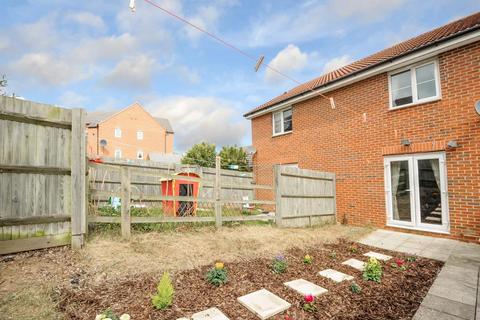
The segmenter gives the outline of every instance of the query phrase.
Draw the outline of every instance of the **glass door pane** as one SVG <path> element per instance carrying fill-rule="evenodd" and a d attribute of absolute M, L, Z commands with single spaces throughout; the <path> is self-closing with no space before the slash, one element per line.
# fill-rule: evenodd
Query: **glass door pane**
<path fill-rule="evenodd" d="M 411 188 L 409 167 L 409 163 L 408 159 L 403 161 L 390 161 L 391 183 L 392 209 L 392 216 L 393 220 L 408 222 L 412 222 L 411 205 L 412 207 L 411 198 Z"/>
<path fill-rule="evenodd" d="M 443 221 L 442 212 L 442 199 L 441 188 L 440 165 L 439 158 L 435 159 L 421 159 L 417 160 L 418 180 L 418 193 L 419 203 L 420 219 L 421 223 L 436 225 L 442 225 Z"/>

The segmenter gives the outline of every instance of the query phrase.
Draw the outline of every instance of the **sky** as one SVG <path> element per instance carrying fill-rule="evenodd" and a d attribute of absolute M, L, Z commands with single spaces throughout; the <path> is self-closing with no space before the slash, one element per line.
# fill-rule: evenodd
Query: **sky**
<path fill-rule="evenodd" d="M 169 118 L 175 131 L 175 150 L 181 153 L 197 142 L 206 141 L 218 145 L 249 145 L 251 141 L 250 121 L 243 118 L 245 112 L 294 87 L 295 83 L 264 68 L 254 72 L 255 62 L 224 46 L 200 32 L 182 23 L 142 0 L 137 0 L 136 12 L 132 13 L 128 6 L 130 0 L 86 0 L 82 1 L 60 0 L 2 0 L 2 18 L 0 22 L 0 75 L 5 74 L 8 81 L 7 94 L 14 94 L 33 101 L 68 107 L 82 107 L 89 111 L 121 109 L 138 100 L 154 116 Z M 475 0 L 245 0 L 151 0 L 220 37 L 254 57 L 265 56 L 265 62 L 299 81 L 304 82 L 394 44 L 480 10 L 480 1 Z"/>

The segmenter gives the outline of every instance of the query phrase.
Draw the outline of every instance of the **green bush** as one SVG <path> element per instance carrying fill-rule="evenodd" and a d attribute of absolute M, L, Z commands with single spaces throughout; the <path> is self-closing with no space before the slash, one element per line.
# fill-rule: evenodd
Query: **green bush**
<path fill-rule="evenodd" d="M 218 287 L 226 283 L 228 277 L 227 270 L 222 267 L 223 268 L 219 268 L 215 267 L 209 270 L 208 271 L 206 277 L 208 282 Z"/>
<path fill-rule="evenodd" d="M 279 273 L 284 273 L 287 267 L 287 262 L 285 257 L 280 255 L 281 256 L 276 256 L 273 260 L 272 264 L 272 268 L 274 272 L 274 273 L 281 274 Z"/>
<path fill-rule="evenodd" d="M 372 257 L 368 261 L 363 272 L 363 278 L 366 280 L 371 280 L 376 282 L 380 282 L 381 281 L 382 273 L 382 266 L 380 262 L 376 259 Z"/>
<path fill-rule="evenodd" d="M 362 289 L 361 288 L 357 283 L 353 282 L 350 287 L 351 291 L 356 294 L 360 293 Z"/>
<path fill-rule="evenodd" d="M 152 302 L 153 306 L 157 309 L 164 309 L 172 305 L 174 292 L 174 289 L 168 272 L 164 272 L 164 273 L 157 287 L 157 293 L 152 298 Z"/>

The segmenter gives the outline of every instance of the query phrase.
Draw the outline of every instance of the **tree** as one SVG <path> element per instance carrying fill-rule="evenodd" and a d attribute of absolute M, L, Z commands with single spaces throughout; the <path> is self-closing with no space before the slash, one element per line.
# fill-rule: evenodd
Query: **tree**
<path fill-rule="evenodd" d="M 221 158 L 221 167 L 225 169 L 236 169 L 242 171 L 249 171 L 246 151 L 242 148 L 235 145 L 233 146 L 223 146 L 219 154 Z"/>
<path fill-rule="evenodd" d="M 194 145 L 187 151 L 182 159 L 182 164 L 198 165 L 206 167 L 215 167 L 216 148 L 215 144 L 212 144 L 205 142 Z"/>

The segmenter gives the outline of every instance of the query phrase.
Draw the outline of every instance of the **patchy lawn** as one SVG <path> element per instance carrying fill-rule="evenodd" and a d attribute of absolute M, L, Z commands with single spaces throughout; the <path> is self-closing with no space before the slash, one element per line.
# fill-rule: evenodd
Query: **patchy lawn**
<path fill-rule="evenodd" d="M 80 288 L 79 292 L 87 287 L 97 290 L 107 284 L 121 286 L 126 281 L 152 279 L 153 283 L 143 283 L 144 286 L 155 285 L 164 269 L 169 270 L 175 275 L 189 269 L 200 268 L 217 260 L 227 261 L 229 265 L 242 265 L 253 259 L 270 259 L 275 255 L 293 248 L 303 249 L 342 238 L 355 240 L 371 231 L 370 229 L 341 226 L 328 226 L 300 229 L 281 229 L 269 225 L 265 226 L 248 226 L 226 227 L 219 231 L 207 227 L 192 230 L 158 233 L 144 233 L 134 234 L 131 242 L 123 242 L 118 237 L 105 234 L 93 235 L 85 250 L 77 253 L 65 248 L 48 249 L 18 254 L 8 259 L 0 257 L 0 313 L 3 319 L 69 319 L 59 312 L 58 303 L 61 299 L 58 288 Z M 145 292 L 147 300 L 151 292 Z M 196 274 L 190 272 L 184 274 Z"/>

